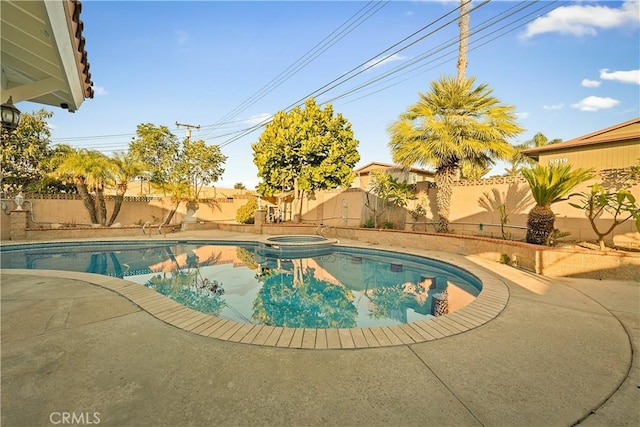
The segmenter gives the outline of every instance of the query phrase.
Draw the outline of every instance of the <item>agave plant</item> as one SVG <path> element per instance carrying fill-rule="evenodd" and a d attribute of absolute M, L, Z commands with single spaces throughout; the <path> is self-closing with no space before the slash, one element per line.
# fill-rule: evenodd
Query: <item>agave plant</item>
<path fill-rule="evenodd" d="M 546 244 L 550 235 L 554 229 L 555 215 L 549 206 L 565 196 L 576 186 L 594 177 L 592 170 L 580 168 L 572 170 L 570 165 L 538 165 L 533 168 L 523 169 L 522 173 L 528 182 L 536 204 L 528 214 L 526 241 L 530 243 L 542 245 Z"/>

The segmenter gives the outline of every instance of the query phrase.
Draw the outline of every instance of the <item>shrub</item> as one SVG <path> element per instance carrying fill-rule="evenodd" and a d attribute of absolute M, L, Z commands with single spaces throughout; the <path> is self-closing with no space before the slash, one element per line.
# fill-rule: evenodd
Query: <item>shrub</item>
<path fill-rule="evenodd" d="M 257 197 L 252 197 L 248 199 L 247 203 L 242 206 L 237 210 L 236 217 L 236 222 L 244 224 L 255 224 L 255 212 L 258 208 L 257 201 Z"/>
<path fill-rule="evenodd" d="M 375 224 L 375 219 L 372 217 L 370 217 L 364 222 L 363 227 L 364 228 L 374 228 Z"/>

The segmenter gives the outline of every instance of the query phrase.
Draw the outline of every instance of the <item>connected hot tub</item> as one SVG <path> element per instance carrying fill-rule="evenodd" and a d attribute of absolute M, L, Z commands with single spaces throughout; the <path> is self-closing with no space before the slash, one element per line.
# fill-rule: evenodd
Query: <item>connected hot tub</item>
<path fill-rule="evenodd" d="M 330 252 L 333 247 L 338 241 L 335 239 L 312 235 L 282 235 L 280 236 L 271 236 L 258 241 L 259 247 L 259 253 L 264 254 L 269 254 L 286 255 L 294 257 L 297 255 L 301 256 L 319 255 Z"/>

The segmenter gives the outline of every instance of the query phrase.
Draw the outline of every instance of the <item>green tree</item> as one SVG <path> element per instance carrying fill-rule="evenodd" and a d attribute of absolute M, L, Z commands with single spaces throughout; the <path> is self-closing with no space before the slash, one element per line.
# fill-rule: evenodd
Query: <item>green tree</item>
<path fill-rule="evenodd" d="M 373 212 L 374 218 L 374 227 L 378 228 L 378 221 L 381 216 L 386 213 L 389 206 L 406 207 L 409 200 L 416 199 L 414 186 L 404 181 L 400 181 L 389 174 L 381 171 L 371 171 L 372 184 L 369 192 L 365 193 L 366 199 L 365 205 Z M 370 200 L 370 193 L 376 196 L 374 200 Z"/>
<path fill-rule="evenodd" d="M 636 228 L 640 233 L 640 207 L 636 202 L 635 196 L 628 189 L 622 189 L 615 192 L 609 192 L 600 184 L 594 184 L 588 193 L 584 192 L 570 195 L 580 197 L 580 203 L 568 203 L 573 207 L 584 210 L 592 228 L 598 237 L 598 241 L 601 251 L 607 250 L 604 239 L 613 232 L 616 227 L 630 219 L 634 219 Z M 602 231 L 595 222 L 605 211 L 612 216 L 612 220 L 609 226 Z"/>
<path fill-rule="evenodd" d="M 166 126 L 156 126 L 149 123 L 137 125 L 137 137 L 132 140 L 129 146 L 129 150 L 132 156 L 142 162 L 150 173 L 150 181 L 165 193 L 170 195 L 175 204 L 164 219 L 163 224 L 169 224 L 182 201 L 197 200 L 199 193 L 203 186 L 218 180 L 224 171 L 221 166 L 226 161 L 226 157 L 222 154 L 218 146 L 206 146 L 203 140 L 192 141 L 188 138 L 184 139 L 182 143 L 169 130 Z"/>
<path fill-rule="evenodd" d="M 183 141 L 179 156 L 179 160 L 176 165 L 175 174 L 171 177 L 176 180 L 188 183 L 188 196 L 190 200 L 198 200 L 202 188 L 218 180 L 224 172 L 222 166 L 227 158 L 221 152 L 219 146 L 207 146 L 203 140 L 199 140 L 193 141 L 186 137 Z"/>
<path fill-rule="evenodd" d="M 236 215 L 236 222 L 243 224 L 253 224 L 255 221 L 255 212 L 258 208 L 257 198 L 252 196 L 251 196 L 247 202 L 237 210 Z"/>
<path fill-rule="evenodd" d="M 580 168 L 572 170 L 570 165 L 538 165 L 533 168 L 523 170 L 522 172 L 529 185 L 536 204 L 528 214 L 526 242 L 541 245 L 547 244 L 550 234 L 554 231 L 555 215 L 551 209 L 551 205 L 567 195 L 576 186 L 592 178 L 593 174 L 591 170 Z"/>
<path fill-rule="evenodd" d="M 507 140 L 521 133 L 522 129 L 517 125 L 514 107 L 501 104 L 499 100 L 491 95 L 492 92 L 486 83 L 475 86 L 475 78 L 460 81 L 450 77 L 444 77 L 432 83 L 431 90 L 425 94 L 420 93 L 418 102 L 410 107 L 388 128 L 391 138 L 390 145 L 394 161 L 406 167 L 416 164 L 435 167 L 436 171 L 435 179 L 437 188 L 436 203 L 439 217 L 438 232 L 449 232 L 449 215 L 453 181 L 458 177 L 460 166 L 466 162 L 488 168 L 494 164 L 494 159 L 503 159 L 511 155 L 513 149 Z"/>
<path fill-rule="evenodd" d="M 316 104 L 312 97 L 305 102 L 304 108 L 297 107 L 287 113 L 282 111 L 276 114 L 271 123 L 267 126 L 257 142 L 252 144 L 254 162 L 258 169 L 258 176 L 263 179 L 258 186 L 258 193 L 269 196 L 282 191 L 294 191 L 294 201 L 298 208 L 298 219 L 300 219 L 302 208 L 302 199 L 305 194 L 314 191 L 349 186 L 353 178 L 353 168 L 360 158 L 357 150 L 358 141 L 354 139 L 350 123 L 340 114 L 335 115 L 332 107 L 329 103 L 323 110 Z"/>
<path fill-rule="evenodd" d="M 42 191 L 46 192 L 55 191 L 56 188 L 65 189 L 58 181 L 47 179 L 47 173 L 51 171 L 46 168 L 47 161 L 56 153 L 50 144 L 51 135 L 47 120 L 54 115 L 50 112 L 43 109 L 32 113 L 23 113 L 18 128 L 11 132 L 2 129 L 1 162 L 0 169 L 3 189 L 10 192 L 16 192 L 20 190 L 30 192 Z"/>

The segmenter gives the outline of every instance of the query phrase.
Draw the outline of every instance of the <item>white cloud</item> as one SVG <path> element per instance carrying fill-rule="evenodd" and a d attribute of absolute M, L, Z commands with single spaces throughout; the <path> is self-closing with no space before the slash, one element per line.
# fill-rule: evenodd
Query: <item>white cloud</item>
<path fill-rule="evenodd" d="M 407 57 L 404 57 L 398 54 L 394 54 L 381 59 L 375 59 L 366 63 L 364 66 L 365 70 L 367 68 L 372 69 L 383 65 L 394 61 L 399 61 L 407 59 Z"/>
<path fill-rule="evenodd" d="M 543 109 L 548 110 L 559 110 L 563 108 L 564 106 L 563 102 L 558 104 L 546 105 L 543 106 Z"/>
<path fill-rule="evenodd" d="M 249 125 L 256 125 L 272 118 L 273 116 L 272 114 L 268 113 L 260 113 L 262 114 L 254 115 L 245 120 L 245 122 Z"/>
<path fill-rule="evenodd" d="M 623 83 L 640 84 L 640 69 L 636 70 L 622 71 L 615 71 L 611 72 L 607 69 L 601 69 L 600 72 L 600 78 L 604 80 L 610 80 L 617 81 Z"/>
<path fill-rule="evenodd" d="M 636 25 L 640 22 L 640 16 L 637 1 L 625 1 L 621 8 L 614 8 L 603 5 L 594 5 L 582 4 L 558 7 L 558 8 L 528 24 L 522 37 L 529 38 L 539 34 L 556 32 L 563 34 L 569 34 L 577 36 L 592 35 L 597 34 L 597 30 L 613 28 L 629 24 Z"/>
<path fill-rule="evenodd" d="M 108 93 L 106 89 L 104 87 L 100 86 L 93 86 L 94 95 L 97 96 L 108 95 Z"/>
<path fill-rule="evenodd" d="M 186 31 L 180 30 L 174 30 L 174 32 L 175 42 L 179 45 L 185 45 L 189 39 L 189 35 Z"/>
<path fill-rule="evenodd" d="M 596 88 L 600 86 L 602 82 L 595 80 L 583 79 L 581 83 L 581 84 L 583 87 L 592 88 Z"/>
<path fill-rule="evenodd" d="M 527 112 L 518 112 L 520 113 L 516 113 L 516 115 L 519 119 L 523 119 L 523 120 L 528 118 L 529 117 L 529 113 Z"/>
<path fill-rule="evenodd" d="M 602 97 L 590 96 L 583 99 L 579 102 L 570 106 L 573 108 L 578 109 L 582 111 L 587 111 L 592 112 L 611 108 L 619 104 L 619 101 L 615 99 L 607 97 Z"/>

